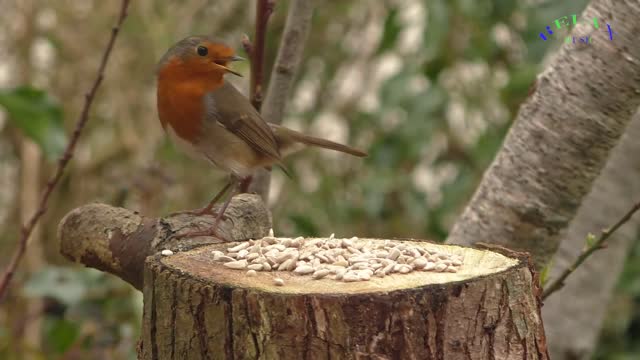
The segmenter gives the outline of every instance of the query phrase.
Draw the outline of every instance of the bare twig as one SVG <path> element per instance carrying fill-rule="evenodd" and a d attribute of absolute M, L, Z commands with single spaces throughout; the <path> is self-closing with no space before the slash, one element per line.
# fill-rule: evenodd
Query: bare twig
<path fill-rule="evenodd" d="M 294 0 L 291 4 L 276 60 L 272 72 L 266 97 L 263 105 L 262 114 L 266 121 L 280 123 L 282 120 L 289 93 L 296 75 L 304 50 L 310 28 L 314 5 L 313 0 Z"/>
<path fill-rule="evenodd" d="M 248 57 L 249 61 L 252 61 L 253 47 L 253 45 L 250 40 L 248 36 L 249 35 L 244 34 L 241 40 L 242 46 Z"/>
<path fill-rule="evenodd" d="M 280 43 L 278 54 L 271 75 L 268 89 L 261 113 L 266 121 L 277 123 L 281 123 L 284 113 L 286 104 L 289 98 L 289 93 L 296 75 L 304 50 L 311 23 L 314 6 L 313 0 L 293 0 L 290 5 L 286 23 Z M 260 194 L 267 202 L 270 179 L 270 172 L 261 170 L 256 174 L 249 190 Z"/>
<path fill-rule="evenodd" d="M 243 36 L 242 41 L 242 45 L 250 61 L 251 68 L 250 89 L 250 101 L 255 108 L 260 111 L 263 99 L 263 88 L 264 74 L 263 76 L 266 30 L 268 21 L 275 7 L 275 0 L 256 0 L 256 16 L 254 41 L 253 44 L 247 35 Z M 254 177 L 252 176 L 245 180 L 241 185 L 240 192 L 255 192 L 260 194 L 263 200 L 267 201 L 268 189 L 263 187 L 259 188 L 255 188 Z M 264 176 L 263 174 L 258 174 L 258 179 L 261 179 L 261 175 Z"/>
<path fill-rule="evenodd" d="M 572 274 L 580 265 L 596 251 L 605 247 L 606 240 L 631 218 L 640 208 L 640 202 L 638 202 L 611 227 L 607 229 L 602 230 L 598 238 L 592 242 L 588 241 L 587 246 L 580 254 L 571 265 L 564 270 L 559 277 L 549 284 L 545 289 L 542 296 L 543 300 L 549 297 L 550 295 L 559 290 L 564 286 L 564 282 L 568 276 Z"/>
<path fill-rule="evenodd" d="M 251 63 L 251 75 L 250 98 L 254 107 L 259 111 L 261 107 L 263 99 L 263 92 L 262 85 L 264 78 L 263 74 L 264 64 L 264 57 L 266 33 L 267 24 L 275 5 L 275 0 L 256 0 L 256 27 L 255 36 L 252 45 L 247 41 L 243 40 L 243 45 L 249 54 Z"/>
<path fill-rule="evenodd" d="M 15 251 L 0 281 L 0 299 L 2 299 L 6 293 L 9 284 L 26 250 L 28 240 L 34 228 L 47 209 L 48 201 L 51 194 L 59 182 L 69 161 L 71 159 L 80 135 L 88 120 L 89 111 L 97 91 L 101 84 L 104 77 L 104 72 L 116 39 L 122 25 L 127 16 L 127 12 L 130 0 L 122 0 L 119 16 L 116 25 L 112 29 L 111 36 L 105 49 L 93 84 L 89 91 L 85 96 L 85 102 L 80 115 L 76 123 L 75 129 L 62 157 L 59 159 L 57 168 L 53 177 L 48 181 L 44 192 L 40 200 L 38 209 L 33 215 L 27 224 L 22 227 L 17 249 Z"/>

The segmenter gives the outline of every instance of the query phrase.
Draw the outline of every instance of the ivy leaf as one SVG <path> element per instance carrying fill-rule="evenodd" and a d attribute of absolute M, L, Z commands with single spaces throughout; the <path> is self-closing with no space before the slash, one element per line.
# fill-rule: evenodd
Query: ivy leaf
<path fill-rule="evenodd" d="M 53 160 L 61 156 L 65 148 L 67 140 L 63 124 L 63 113 L 59 104 L 55 101 L 44 91 L 27 86 L 24 86 L 13 89 L 5 90 L 0 90 L 0 105 L 7 111 L 9 120 L 13 125 L 21 130 L 25 135 L 38 144 L 45 155 L 48 159 Z"/>

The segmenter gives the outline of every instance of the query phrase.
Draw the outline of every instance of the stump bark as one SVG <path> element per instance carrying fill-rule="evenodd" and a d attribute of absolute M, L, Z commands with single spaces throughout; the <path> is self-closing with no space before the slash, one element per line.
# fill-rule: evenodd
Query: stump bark
<path fill-rule="evenodd" d="M 272 281 L 276 273 L 259 273 L 254 277 L 247 277 L 244 271 L 229 269 L 214 261 L 211 251 L 224 249 L 231 244 L 216 244 L 166 257 L 154 256 L 147 259 L 144 275 L 144 313 L 142 343 L 138 353 L 142 359 L 384 359 L 548 359 L 541 317 L 538 282 L 527 258 L 522 256 L 506 256 L 492 251 L 453 246 L 428 244 L 442 251 L 464 255 L 464 264 L 458 273 L 417 272 L 408 274 L 397 274 L 355 283 L 344 283 L 328 279 L 316 280 L 277 271 L 286 284 L 280 288 Z"/>

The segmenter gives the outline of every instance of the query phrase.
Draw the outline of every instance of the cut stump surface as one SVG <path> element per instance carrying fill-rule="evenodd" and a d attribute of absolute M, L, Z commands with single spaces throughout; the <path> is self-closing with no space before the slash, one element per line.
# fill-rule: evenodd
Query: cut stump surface
<path fill-rule="evenodd" d="M 166 257 L 158 256 L 149 257 L 145 265 L 143 334 L 139 357 L 146 359 L 445 359 L 548 359 L 540 313 L 537 282 L 526 257 L 503 255 L 492 251 L 420 242 L 402 241 L 444 253 L 461 255 L 465 261 L 456 273 L 414 271 L 408 274 L 393 274 L 380 278 L 373 276 L 369 281 L 345 282 L 329 279 L 313 280 L 310 275 L 301 276 L 281 271 L 259 272 L 254 276 L 247 276 L 246 270 L 233 270 L 214 260 L 212 250 L 225 251 L 235 243 L 211 245 Z M 275 277 L 284 279 L 284 286 L 275 286 Z"/>

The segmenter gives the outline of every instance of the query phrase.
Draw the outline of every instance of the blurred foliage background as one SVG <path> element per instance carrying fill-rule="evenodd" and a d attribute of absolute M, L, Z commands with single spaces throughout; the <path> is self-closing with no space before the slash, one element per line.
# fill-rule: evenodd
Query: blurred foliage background
<path fill-rule="evenodd" d="M 422 0 L 319 1 L 304 59 L 283 124 L 368 150 L 370 156 L 363 161 L 328 152 L 306 151 L 288 160 L 292 180 L 274 171 L 270 201 L 277 234 L 397 237 L 411 237 L 444 240 L 451 225 L 465 205 L 493 157 L 537 74 L 562 39 L 542 41 L 537 34 L 558 17 L 581 12 L 587 1 Z M 223 176 L 205 164 L 182 157 L 164 137 L 155 110 L 155 63 L 172 43 L 190 34 L 215 34 L 240 48 L 240 35 L 253 33 L 254 1 L 164 0 L 135 0 L 118 42 L 88 125 L 71 164 L 32 243 L 9 296 L 0 309 L 0 359 L 133 359 L 140 326 L 141 295 L 123 282 L 99 272 L 75 266 L 58 255 L 55 226 L 66 212 L 88 202 L 99 201 L 130 208 L 152 217 L 183 209 L 200 207 L 222 186 Z M 119 7 L 119 1 L 73 0 L 0 0 L 0 167 L 0 252 L 10 255 L 25 217 L 32 213 L 41 190 L 72 129 Z M 599 346 L 597 359 L 631 359 L 640 349 L 640 245 L 630 257 Z M 268 29 L 267 70 L 273 64 L 289 1 L 279 0 Z M 247 63 L 234 66 L 248 76 Z M 247 77 L 235 84 L 247 90 Z M 0 257 L 1 268 L 8 262 L 9 255 Z"/>

